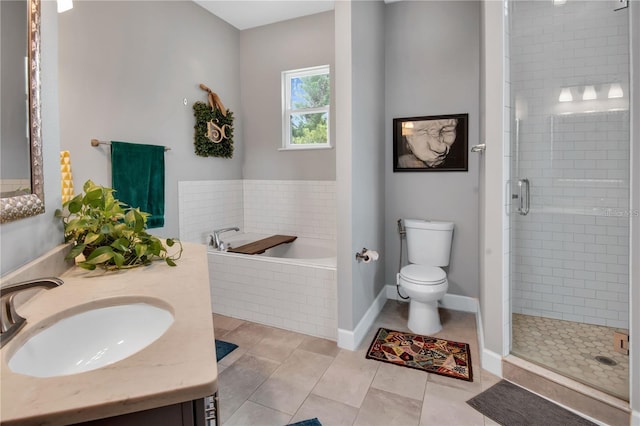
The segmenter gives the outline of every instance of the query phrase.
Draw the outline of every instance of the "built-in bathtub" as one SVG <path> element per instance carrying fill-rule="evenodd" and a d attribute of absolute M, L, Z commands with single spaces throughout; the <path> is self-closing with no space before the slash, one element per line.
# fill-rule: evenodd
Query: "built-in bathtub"
<path fill-rule="evenodd" d="M 213 311 L 220 314 L 316 336 L 337 340 L 336 244 L 334 240 L 306 238 L 301 237 L 289 244 L 284 244 L 273 248 L 260 255 L 248 255 L 217 251 L 211 248 L 208 253 L 211 296 Z M 270 236 L 258 234 L 225 234 L 222 239 L 225 243 L 237 247 Z"/>

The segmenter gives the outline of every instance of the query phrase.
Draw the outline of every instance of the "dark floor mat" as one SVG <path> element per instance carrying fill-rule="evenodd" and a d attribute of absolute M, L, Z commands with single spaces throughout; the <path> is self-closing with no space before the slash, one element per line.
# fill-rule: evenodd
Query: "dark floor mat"
<path fill-rule="evenodd" d="M 525 425 L 537 426 L 542 425 L 587 426 L 595 426 L 595 424 L 543 398 L 507 381 L 503 380 L 466 402 L 475 409 L 496 422 L 504 426 Z"/>

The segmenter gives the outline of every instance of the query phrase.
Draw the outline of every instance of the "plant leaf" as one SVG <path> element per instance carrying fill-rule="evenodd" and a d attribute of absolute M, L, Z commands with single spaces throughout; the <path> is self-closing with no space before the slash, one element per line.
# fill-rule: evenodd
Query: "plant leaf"
<path fill-rule="evenodd" d="M 95 186 L 95 185 L 92 180 L 88 180 L 84 183 L 83 188 L 83 190 L 85 193 L 91 188 Z"/>
<path fill-rule="evenodd" d="M 112 234 L 113 230 L 113 226 L 110 224 L 109 223 L 102 225 L 102 227 L 100 229 L 100 233 L 105 234 Z"/>
<path fill-rule="evenodd" d="M 114 257 L 114 252 L 110 246 L 102 246 L 97 248 L 91 253 L 90 253 L 85 262 L 91 264 L 97 264 L 106 262 Z"/>
<path fill-rule="evenodd" d="M 114 252 L 113 260 L 117 268 L 121 268 L 123 266 L 125 259 L 123 255 L 117 252 Z"/>
<path fill-rule="evenodd" d="M 94 270 L 96 269 L 96 265 L 85 262 L 80 262 L 76 265 L 84 269 L 90 270 Z"/>
<path fill-rule="evenodd" d="M 84 241 L 85 245 L 89 245 L 103 238 L 104 238 L 101 234 L 89 233 L 85 236 Z"/>
<path fill-rule="evenodd" d="M 166 257 L 168 258 L 165 258 L 166 263 L 170 266 L 175 267 L 173 266 L 177 266 L 175 262 L 170 258 Z"/>
<path fill-rule="evenodd" d="M 137 257 L 142 258 L 147 252 L 147 248 L 148 248 L 146 244 L 142 244 L 139 243 L 135 244 L 135 252 Z"/>
<path fill-rule="evenodd" d="M 86 246 L 85 244 L 77 244 L 71 249 L 69 253 L 65 258 L 68 259 L 73 259 L 79 255 L 83 252 Z"/>
<path fill-rule="evenodd" d="M 75 198 L 71 200 L 70 200 L 68 205 L 68 209 L 71 214 L 75 214 L 81 211 L 82 207 L 82 200 L 80 199 Z"/>
<path fill-rule="evenodd" d="M 148 248 L 148 252 L 149 252 L 154 255 L 159 256 L 164 249 L 162 245 L 161 241 L 154 237 L 150 237 L 149 240 Z"/>
<path fill-rule="evenodd" d="M 134 231 L 137 232 L 142 232 L 144 229 L 145 225 L 145 221 L 144 216 L 139 213 L 141 212 L 137 209 L 133 209 L 134 216 L 135 218 L 135 222 Z"/>
<path fill-rule="evenodd" d="M 130 243 L 128 239 L 120 237 L 111 244 L 111 247 L 118 251 L 122 252 L 126 252 L 128 250 L 129 244 Z"/>

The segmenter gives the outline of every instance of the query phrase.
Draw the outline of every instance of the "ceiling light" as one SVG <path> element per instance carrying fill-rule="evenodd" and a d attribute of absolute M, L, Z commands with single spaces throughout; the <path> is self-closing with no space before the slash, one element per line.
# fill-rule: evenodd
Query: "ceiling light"
<path fill-rule="evenodd" d="M 595 89 L 593 85 L 590 85 L 585 87 L 582 97 L 582 100 L 592 100 L 597 99 L 597 95 Z"/>
<path fill-rule="evenodd" d="M 569 88 L 563 88 L 558 99 L 559 102 L 569 102 L 573 101 L 573 98 L 571 92 Z"/>
<path fill-rule="evenodd" d="M 624 96 L 622 88 L 620 84 L 621 83 L 612 83 L 608 92 L 608 98 L 621 98 Z"/>

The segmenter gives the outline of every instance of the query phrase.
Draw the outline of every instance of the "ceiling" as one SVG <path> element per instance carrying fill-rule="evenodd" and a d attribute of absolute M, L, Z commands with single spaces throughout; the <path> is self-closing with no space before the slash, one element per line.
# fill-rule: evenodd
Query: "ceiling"
<path fill-rule="evenodd" d="M 196 3 L 238 29 L 243 30 L 268 24 L 327 11 L 334 9 L 334 0 L 192 0 Z"/>

